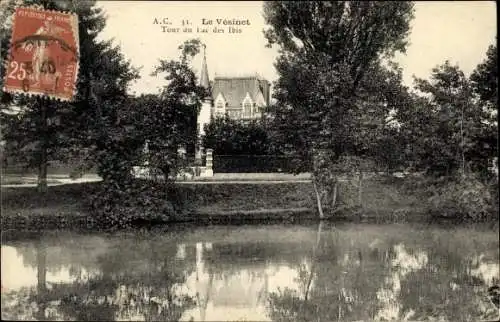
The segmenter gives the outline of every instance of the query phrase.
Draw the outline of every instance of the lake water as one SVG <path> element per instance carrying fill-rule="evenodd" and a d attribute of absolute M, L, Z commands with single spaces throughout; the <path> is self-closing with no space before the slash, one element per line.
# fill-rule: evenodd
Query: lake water
<path fill-rule="evenodd" d="M 498 310 L 488 297 L 488 287 L 499 283 L 499 251 L 498 230 L 480 226 L 464 227 L 449 227 L 422 225 L 327 224 L 305 226 L 291 225 L 183 227 L 110 233 L 49 232 L 26 234 L 4 234 L 1 247 L 2 319 L 73 320 L 177 320 L 213 321 L 218 320 L 299 321 L 419 320 L 437 320 L 460 321 L 493 320 L 498 317 Z"/>

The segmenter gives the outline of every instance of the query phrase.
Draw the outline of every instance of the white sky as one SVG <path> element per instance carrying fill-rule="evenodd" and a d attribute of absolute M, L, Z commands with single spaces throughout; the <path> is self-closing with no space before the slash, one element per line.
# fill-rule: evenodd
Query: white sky
<path fill-rule="evenodd" d="M 108 15 L 107 25 L 101 36 L 104 39 L 114 38 L 115 42 L 120 45 L 125 56 L 134 66 L 141 67 L 141 79 L 131 88 L 134 93 L 156 92 L 163 83 L 159 77 L 149 76 L 158 59 L 176 59 L 179 55 L 178 46 L 187 39 L 200 38 L 207 46 L 207 59 L 210 78 L 213 79 L 214 75 L 236 75 L 257 73 L 271 81 L 276 80 L 277 76 L 273 63 L 277 55 L 277 48 L 265 48 L 266 41 L 262 32 L 265 26 L 262 14 L 262 2 L 255 1 L 185 2 L 117 1 L 98 1 Z M 494 1 L 460 1 L 454 2 L 437 1 L 433 2 L 417 2 L 415 15 L 406 55 L 398 55 L 396 59 L 403 66 L 405 83 L 412 85 L 412 75 L 427 78 L 432 68 L 448 59 L 453 63 L 457 63 L 468 75 L 484 58 L 488 46 L 495 42 L 496 30 L 496 10 Z M 226 26 L 221 26 L 226 33 L 212 33 L 213 25 L 207 34 L 196 34 L 196 27 L 201 27 L 202 18 L 211 19 L 224 18 L 249 19 L 251 26 L 241 26 L 243 32 L 239 34 L 229 34 Z M 181 19 L 190 20 L 195 33 L 174 33 L 162 32 L 161 25 L 153 23 L 156 18 L 159 22 L 166 18 L 173 24 L 167 27 L 182 27 Z M 199 70 L 201 66 L 201 56 L 193 62 L 194 69 Z"/>

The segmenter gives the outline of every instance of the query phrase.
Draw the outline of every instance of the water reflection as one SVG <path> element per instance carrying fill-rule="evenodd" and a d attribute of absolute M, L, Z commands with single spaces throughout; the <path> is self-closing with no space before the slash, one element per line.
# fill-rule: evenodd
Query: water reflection
<path fill-rule="evenodd" d="M 381 302 L 381 307 L 375 316 L 375 320 L 407 320 L 413 317 L 416 312 L 411 308 L 406 312 L 403 311 L 399 300 L 401 289 L 401 280 L 405 278 L 409 273 L 418 271 L 425 267 L 428 263 L 428 258 L 426 253 L 422 251 L 417 251 L 414 255 L 408 252 L 403 244 L 394 245 L 394 257 L 392 260 L 390 272 L 392 274 L 386 278 L 382 287 L 377 292 L 377 299 Z"/>
<path fill-rule="evenodd" d="M 498 318 L 498 311 L 487 296 L 488 287 L 499 283 L 499 258 L 498 231 L 479 228 L 444 229 L 437 227 L 418 227 L 407 225 L 358 225 L 308 227 L 300 226 L 280 226 L 210 227 L 169 231 L 82 235 L 71 233 L 43 233 L 35 239 L 4 240 L 1 252 L 2 274 L 2 318 L 28 320 L 145 320 L 212 321 L 216 320 L 303 321 L 412 320 L 440 319 L 454 321 Z"/>

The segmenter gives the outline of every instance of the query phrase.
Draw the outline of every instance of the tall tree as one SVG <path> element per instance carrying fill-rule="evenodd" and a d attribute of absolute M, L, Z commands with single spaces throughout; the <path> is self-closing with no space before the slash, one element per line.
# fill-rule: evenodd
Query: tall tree
<path fill-rule="evenodd" d="M 205 89 L 197 84 L 196 77 L 191 65 L 192 60 L 200 51 L 203 45 L 197 38 L 183 42 L 179 47 L 181 54 L 178 60 L 160 60 L 153 72 L 154 76 L 163 75 L 166 82 L 165 86 L 161 89 L 158 95 L 151 95 L 140 98 L 145 105 L 143 106 L 144 116 L 143 122 L 140 130 L 148 144 L 149 151 L 148 158 L 150 165 L 161 170 L 165 178 L 175 174 L 182 166 L 182 161 L 178 157 L 178 149 L 182 147 L 189 148 L 193 151 L 197 138 L 197 118 L 202 100 L 207 94 Z"/>
<path fill-rule="evenodd" d="M 30 167 L 39 167 L 45 171 L 40 171 L 40 190 L 46 190 L 46 184 L 46 160 L 63 160 L 73 157 L 91 157 L 92 161 L 103 161 L 103 156 L 114 146 L 119 130 L 120 108 L 129 99 L 126 93 L 129 82 L 139 77 L 137 71 L 124 59 L 119 47 L 113 46 L 111 41 L 102 41 L 96 38 L 105 26 L 104 12 L 95 5 L 95 1 L 72 2 L 52 0 L 25 0 L 8 2 L 1 21 L 2 43 L 2 58 L 6 57 L 11 25 L 11 17 L 16 5 L 39 5 L 48 10 L 63 10 L 75 12 L 79 17 L 79 32 L 80 50 L 79 71 L 76 96 L 73 102 L 60 102 L 37 98 L 1 93 L 2 109 L 2 123 L 6 124 L 4 136 L 21 158 L 25 160 Z M 17 113 L 9 114 L 3 112 L 11 108 L 16 105 Z"/>
<path fill-rule="evenodd" d="M 289 153 L 295 156 L 297 161 L 295 172 L 303 171 L 313 164 L 313 183 L 316 189 L 320 216 L 324 217 L 321 200 L 323 195 L 328 194 L 335 200 L 337 188 L 337 172 L 335 167 L 341 157 L 355 153 L 354 138 L 364 108 L 359 89 L 367 73 L 378 66 L 383 57 L 389 57 L 396 51 L 404 51 L 409 30 L 409 23 L 413 16 L 413 4 L 409 2 L 370 2 L 333 1 L 287 2 L 283 1 L 273 2 L 269 1 L 264 4 L 265 19 L 270 28 L 264 32 L 270 45 L 277 44 L 280 48 L 280 56 L 275 65 L 280 76 L 275 85 L 275 97 L 277 101 L 275 120 L 280 124 L 279 131 L 292 142 Z"/>

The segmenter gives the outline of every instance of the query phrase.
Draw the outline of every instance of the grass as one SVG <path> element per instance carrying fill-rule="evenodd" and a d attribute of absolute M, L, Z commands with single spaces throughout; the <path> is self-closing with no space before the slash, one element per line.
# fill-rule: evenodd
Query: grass
<path fill-rule="evenodd" d="M 317 219 L 316 202 L 313 186 L 310 182 L 256 183 L 221 183 L 208 184 L 179 184 L 170 189 L 164 197 L 173 203 L 176 210 L 175 221 L 190 221 L 198 223 L 226 223 L 259 220 L 263 221 L 278 220 L 293 221 L 310 218 Z M 98 190 L 102 183 L 92 183 L 69 184 L 49 187 L 47 194 L 38 194 L 35 187 L 2 188 L 2 228 L 39 227 L 65 227 L 74 223 L 86 225 L 91 211 L 86 199 Z M 379 222 L 409 221 L 430 219 L 427 200 L 418 185 L 407 184 L 409 179 L 389 177 L 374 177 L 363 181 L 362 206 L 358 205 L 358 190 L 354 184 L 343 182 L 339 190 L 339 201 L 341 206 L 347 205 L 346 210 L 335 214 L 333 219 L 346 220 L 367 220 Z M 142 209 L 137 209 L 137 214 L 141 213 Z"/>
<path fill-rule="evenodd" d="M 233 220 L 242 219 L 257 220 L 288 219 L 300 217 L 317 218 L 314 191 L 311 182 L 286 182 L 284 183 L 244 183 L 180 184 L 169 190 L 167 198 L 175 204 L 176 208 L 180 212 L 176 219 L 182 221 L 229 223 Z M 33 225 L 81 220 L 88 217 L 90 210 L 85 199 L 98 189 L 101 182 L 72 184 L 49 187 L 45 195 L 38 194 L 35 187 L 2 188 L 2 226 L 17 227 L 21 224 Z M 355 213 L 351 208 L 343 213 L 336 214 L 335 218 L 353 220 L 370 218 L 385 221 L 409 220 L 426 217 L 426 201 L 419 192 L 405 189 L 405 179 L 379 177 L 365 180 L 363 186 L 363 207 L 357 207 Z M 357 189 L 353 184 L 342 183 L 339 198 L 342 204 L 353 205 L 357 204 Z"/>
<path fill-rule="evenodd" d="M 2 204 L 2 229 L 31 229 L 44 228 L 48 227 L 53 228 L 77 227 L 82 226 L 87 217 L 88 209 L 84 202 L 84 196 L 90 194 L 96 187 L 95 183 L 88 184 L 75 184 L 50 187 L 47 193 L 43 194 L 38 193 L 34 187 L 2 188 L 1 194 Z"/>
<path fill-rule="evenodd" d="M 92 193 L 99 185 L 95 183 L 86 183 L 84 184 L 72 184 L 49 187 L 47 193 L 42 194 L 37 192 L 35 187 L 2 188 L 1 194 L 2 200 L 2 209 L 6 211 L 3 215 L 8 215 L 14 212 L 36 212 L 35 209 L 45 208 L 58 209 L 84 210 L 83 200 L 85 195 Z"/>
<path fill-rule="evenodd" d="M 213 213 L 229 211 L 238 211 L 261 210 L 280 208 L 310 208 L 314 206 L 312 198 L 313 194 L 313 189 L 311 183 L 299 183 L 259 184 L 252 183 L 246 184 L 228 184 L 220 183 L 222 184 L 193 185 L 195 184 L 180 186 L 177 189 L 179 196 L 190 210 L 205 213 Z"/>

